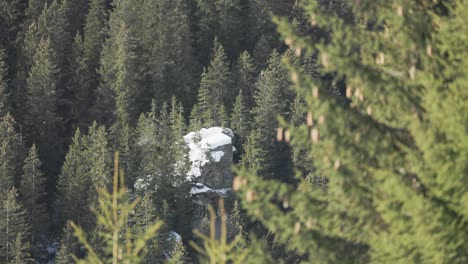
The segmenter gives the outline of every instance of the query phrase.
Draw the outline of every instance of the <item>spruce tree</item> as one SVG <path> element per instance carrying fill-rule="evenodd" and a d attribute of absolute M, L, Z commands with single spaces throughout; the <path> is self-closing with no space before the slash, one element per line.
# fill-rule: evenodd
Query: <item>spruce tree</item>
<path fill-rule="evenodd" d="M 255 97 L 255 108 L 252 110 L 256 126 L 264 135 L 261 139 L 261 144 L 267 154 L 265 157 L 265 163 L 266 175 L 285 178 L 289 177 L 291 172 L 290 163 L 290 150 L 288 146 L 282 142 L 275 141 L 275 132 L 279 125 L 278 118 L 280 116 L 287 118 L 289 117 L 289 105 L 293 98 L 293 93 L 290 87 L 291 84 L 288 77 L 288 70 L 281 60 L 281 56 L 276 50 L 272 53 L 268 63 L 268 68 L 262 72 L 256 84 L 257 90 Z"/>
<path fill-rule="evenodd" d="M 95 107 L 100 120 L 107 124 L 114 124 L 113 131 L 118 131 L 128 124 L 133 125 L 136 123 L 137 115 L 142 108 L 140 95 L 143 89 L 139 70 L 140 65 L 136 51 L 138 44 L 131 27 L 123 21 L 111 28 L 111 35 L 103 49 L 100 72 L 102 76 L 102 81 L 99 88 Z"/>
<path fill-rule="evenodd" d="M 100 57 L 103 45 L 106 35 L 107 18 L 106 1 L 102 0 L 91 0 L 89 6 L 89 10 L 86 16 L 86 22 L 84 27 L 84 31 L 82 51 L 82 56 L 79 57 L 79 65 L 81 70 L 75 78 L 80 80 L 76 88 L 79 93 L 78 101 L 76 107 L 80 109 L 78 117 L 83 127 L 90 124 L 91 120 L 91 116 L 90 110 L 94 102 L 94 96 L 98 87 L 100 78 L 98 70 L 99 70 Z"/>
<path fill-rule="evenodd" d="M 241 89 L 237 95 L 235 103 L 233 109 L 230 121 L 230 127 L 234 132 L 236 134 L 241 138 L 241 143 L 246 138 L 250 130 L 252 123 L 251 116 L 250 112 L 245 104 L 245 98 Z"/>
<path fill-rule="evenodd" d="M 5 51 L 4 49 L 0 49 L 0 117 L 4 116 L 7 113 L 9 109 L 9 102 L 8 98 L 9 94 L 8 83 L 8 73 L 6 56 Z"/>
<path fill-rule="evenodd" d="M 41 40 L 34 56 L 34 64 L 27 80 L 27 93 L 28 112 L 26 118 L 30 133 L 32 138 L 40 140 L 41 143 L 48 143 L 47 138 L 55 127 L 58 121 L 58 117 L 56 113 L 57 105 L 57 75 L 58 71 L 50 45 L 50 38 Z"/>
<path fill-rule="evenodd" d="M 196 95 L 196 83 L 198 83 L 198 65 L 193 56 L 192 43 L 190 13 L 188 2 L 184 0 L 176 0 L 172 1 L 164 0 L 144 0 L 138 12 L 141 19 L 141 42 L 146 54 L 140 59 L 146 64 L 148 73 L 150 77 L 146 86 L 150 87 L 151 89 L 146 96 L 149 98 L 156 97 L 158 105 L 170 100 L 171 96 L 175 96 L 180 100 L 184 107 L 190 107 L 195 103 L 193 99 Z"/>
<path fill-rule="evenodd" d="M 250 110 L 254 107 L 255 101 L 254 103 L 255 87 L 255 75 L 256 71 L 253 60 L 248 52 L 244 50 L 240 55 L 237 61 L 236 68 L 236 73 L 237 89 L 238 91 L 242 90 L 244 94 L 243 95 L 245 98 L 245 107 Z"/>
<path fill-rule="evenodd" d="M 88 134 L 83 140 L 83 144 L 84 148 L 83 155 L 86 159 L 86 161 L 89 171 L 88 177 L 89 177 L 93 186 L 100 187 L 110 186 L 110 180 L 109 173 L 111 170 L 111 153 L 108 140 L 108 136 L 106 130 L 104 126 L 98 126 L 95 121 L 89 129 Z"/>
<path fill-rule="evenodd" d="M 198 104 L 199 111 L 201 112 L 204 126 L 209 126 L 216 125 L 212 122 L 218 123 L 219 117 L 218 112 L 223 104 L 227 109 L 228 113 L 232 105 L 233 99 L 231 96 L 234 89 L 231 79 L 229 62 L 226 57 L 223 46 L 219 45 L 215 50 L 214 57 L 209 67 L 203 72 L 199 89 L 198 96 L 199 103 Z"/>
<path fill-rule="evenodd" d="M 7 113 L 0 122 L 0 191 L 7 192 L 12 186 L 18 186 L 21 173 L 21 169 L 25 156 L 25 150 L 21 136 L 17 133 L 15 128 L 16 124 L 11 114 Z"/>
<path fill-rule="evenodd" d="M 45 183 L 46 179 L 41 171 L 41 162 L 39 159 L 36 146 L 34 145 L 29 149 L 29 154 L 24 163 L 22 180 L 21 178 L 20 192 L 22 196 L 22 201 L 25 208 L 28 212 L 31 219 L 32 237 L 31 241 L 34 243 L 40 240 L 40 236 L 43 235 L 48 228 L 48 215 L 46 205 L 46 200 Z"/>
<path fill-rule="evenodd" d="M 292 141 L 308 147 L 318 173 L 329 177 L 327 193 L 313 185 L 305 177 L 292 184 L 246 176 L 248 184 L 242 187 L 241 197 L 250 197 L 242 203 L 252 217 L 261 221 L 289 249 L 307 256 L 306 261 L 328 263 L 386 262 L 399 263 L 436 263 L 440 262 L 465 263 L 468 257 L 465 239 L 467 235 L 466 184 L 466 134 L 467 90 L 462 88 L 466 81 L 461 65 L 466 65 L 466 58 L 458 55 L 466 53 L 466 34 L 457 33 L 467 31 L 464 17 L 468 6 L 461 1 L 425 3 L 423 9 L 419 3 L 407 2 L 382 3 L 373 1 L 348 2 L 354 15 L 359 18 L 358 23 L 351 23 L 335 14 L 326 12 L 316 2 L 308 1 L 304 6 L 311 23 L 330 33 L 328 42 L 315 42 L 298 34 L 286 19 L 279 20 L 279 30 L 288 45 L 295 50 L 318 55 L 320 76 L 332 76 L 331 84 L 338 83 L 345 76 L 346 95 L 351 99 L 350 104 L 343 103 L 343 98 L 329 90 L 329 83 L 303 74 L 297 66 L 291 64 L 291 78 L 296 84 L 296 89 L 306 100 L 309 119 L 300 125 L 284 124 L 290 130 Z M 238 175 L 250 175 L 245 171 L 239 171 Z"/>
<path fill-rule="evenodd" d="M 74 234 L 73 230 L 69 224 L 67 223 L 65 227 L 63 229 L 62 236 L 60 242 L 60 246 L 54 260 L 56 264 L 67 264 L 73 262 L 72 254 L 73 255 L 82 255 L 79 253 L 81 253 L 79 249 L 80 246 Z"/>
<path fill-rule="evenodd" d="M 111 193 L 106 189 L 99 189 L 99 207 L 94 210 L 96 215 L 97 225 L 101 228 L 97 235 L 103 244 L 103 248 L 94 248 L 89 241 L 85 231 L 74 223 L 71 224 L 79 241 L 83 245 L 87 252 L 86 257 L 79 259 L 75 255 L 73 258 L 78 263 L 94 264 L 103 263 L 142 263 L 147 253 L 147 248 L 148 242 L 155 237 L 162 224 L 160 221 L 153 222 L 149 224 L 145 231 L 137 236 L 132 232 L 131 227 L 127 224 L 130 218 L 140 200 L 139 198 L 132 202 L 128 200 L 127 190 L 124 183 L 124 177 L 119 172 L 118 153 L 115 154 L 114 167 L 113 188 Z"/>
<path fill-rule="evenodd" d="M 215 6 L 217 13 L 217 22 L 215 30 L 215 35 L 219 37 L 219 41 L 224 44 L 227 52 L 231 58 L 237 56 L 240 52 L 240 46 L 243 41 L 243 33 L 241 11 L 241 0 L 215 0 Z"/>
<path fill-rule="evenodd" d="M 62 227 L 69 219 L 79 224 L 85 228 L 90 228 L 95 219 L 92 219 L 89 204 L 90 197 L 94 190 L 95 190 L 91 183 L 91 179 L 87 173 L 89 171 L 86 157 L 84 155 L 85 150 L 84 145 L 84 139 L 79 130 L 77 130 L 71 144 L 62 167 L 57 186 L 58 192 L 57 208 L 58 214 L 58 221 Z"/>
<path fill-rule="evenodd" d="M 30 230 L 29 219 L 26 211 L 17 200 L 18 195 L 17 190 L 13 187 L 8 191 L 1 194 L 3 197 L 1 206 L 0 223 L 0 233 L 2 234 L 0 238 L 0 259 L 2 263 L 24 263 L 31 262 L 29 255 L 29 234 Z"/>

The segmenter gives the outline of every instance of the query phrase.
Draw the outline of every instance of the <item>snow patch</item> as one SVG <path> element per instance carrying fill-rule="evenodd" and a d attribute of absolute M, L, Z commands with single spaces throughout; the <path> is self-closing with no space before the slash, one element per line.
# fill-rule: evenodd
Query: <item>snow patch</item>
<path fill-rule="evenodd" d="M 194 195 L 202 193 L 208 193 L 213 192 L 223 197 L 225 197 L 227 194 L 231 189 L 232 188 L 213 189 L 201 183 L 195 183 L 195 185 L 191 188 L 190 193 L 192 195 Z"/>
<path fill-rule="evenodd" d="M 201 167 L 210 162 L 219 162 L 225 153 L 216 149 L 222 146 L 232 144 L 233 132 L 229 128 L 215 127 L 203 128 L 199 131 L 195 132 L 191 132 L 184 136 L 184 140 L 189 149 L 189 158 L 192 164 L 190 169 L 187 174 L 188 180 L 201 176 Z"/>
<path fill-rule="evenodd" d="M 222 151 L 213 151 L 215 152 L 211 152 L 211 156 L 214 162 L 219 162 L 224 155 L 224 152 Z"/>

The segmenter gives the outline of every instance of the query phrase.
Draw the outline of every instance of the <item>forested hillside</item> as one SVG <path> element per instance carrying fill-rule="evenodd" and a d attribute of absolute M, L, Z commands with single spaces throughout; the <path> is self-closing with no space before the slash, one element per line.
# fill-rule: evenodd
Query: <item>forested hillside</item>
<path fill-rule="evenodd" d="M 0 0 L 0 263 L 368 263 L 468 263 L 468 154 L 467 23 L 468 5 L 463 1 L 232 0 Z M 211 162 L 223 164 L 201 173 L 199 167 Z M 208 190 L 211 198 L 195 198 L 198 193 Z M 207 161 L 194 158 L 198 146 L 206 152 L 197 154 Z M 201 175 L 212 186 L 194 180 Z M 206 204 L 222 196 L 226 200 Z"/>

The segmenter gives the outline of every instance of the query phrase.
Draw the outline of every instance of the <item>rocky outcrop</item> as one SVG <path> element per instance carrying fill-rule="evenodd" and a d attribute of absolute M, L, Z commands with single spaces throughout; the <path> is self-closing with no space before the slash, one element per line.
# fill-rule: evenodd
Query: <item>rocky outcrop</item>
<path fill-rule="evenodd" d="M 183 137 L 190 150 L 189 153 L 189 158 L 191 162 L 191 168 L 187 175 L 188 179 L 198 183 L 202 183 L 212 189 L 230 188 L 232 185 L 232 175 L 231 168 L 233 160 L 233 147 L 232 142 L 234 135 L 232 131 L 228 128 L 214 127 L 207 129 L 203 128 L 199 131 L 190 133 Z"/>
<path fill-rule="evenodd" d="M 231 169 L 233 162 L 233 143 L 234 133 L 228 128 L 212 127 L 207 129 L 203 128 L 199 131 L 191 132 L 183 137 L 189 149 L 189 158 L 191 163 L 191 167 L 187 174 L 187 179 L 192 182 L 191 193 L 194 206 L 193 227 L 199 228 L 203 218 L 207 215 L 207 209 L 209 204 L 216 206 L 219 198 L 228 196 L 231 191 L 233 177 Z"/>

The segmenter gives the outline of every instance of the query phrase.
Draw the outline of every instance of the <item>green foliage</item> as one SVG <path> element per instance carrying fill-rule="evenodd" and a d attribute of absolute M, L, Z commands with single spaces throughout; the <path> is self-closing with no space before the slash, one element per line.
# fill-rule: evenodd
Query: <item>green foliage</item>
<path fill-rule="evenodd" d="M 219 204 L 220 212 L 220 218 L 221 222 L 220 227 L 217 227 L 216 222 L 217 215 L 212 207 L 209 207 L 210 223 L 209 237 L 198 230 L 194 230 L 195 235 L 199 237 L 203 243 L 201 247 L 193 241 L 189 244 L 202 256 L 201 263 L 246 263 L 249 252 L 248 250 L 236 247 L 241 238 L 239 235 L 234 240 L 229 242 L 227 239 L 227 216 L 224 210 L 224 201 L 220 200 Z M 219 228 L 219 230 L 215 229 Z"/>
<path fill-rule="evenodd" d="M 281 142 L 275 141 L 275 132 L 279 125 L 278 119 L 279 115 L 285 118 L 289 118 L 289 105 L 294 95 L 290 87 L 291 84 L 288 77 L 288 71 L 285 65 L 281 61 L 281 56 L 276 50 L 272 53 L 268 63 L 268 68 L 260 73 L 260 77 L 256 83 L 257 91 L 255 97 L 255 103 L 256 105 L 252 111 L 255 124 L 262 134 L 259 145 L 260 144 L 265 152 L 264 162 L 265 176 L 272 176 L 285 178 L 290 176 L 290 150 L 288 146 Z"/>
<path fill-rule="evenodd" d="M 48 227 L 48 214 L 46 206 L 46 199 L 45 182 L 46 180 L 41 170 L 42 163 L 39 159 L 36 146 L 34 145 L 29 149 L 29 154 L 25 161 L 24 160 L 23 175 L 21 181 L 20 190 L 24 207 L 28 212 L 31 219 L 32 234 L 32 238 L 31 240 L 33 243 L 40 239 L 40 236 L 45 233 Z"/>
<path fill-rule="evenodd" d="M 73 261 L 73 257 L 72 259 L 73 254 L 77 254 L 77 251 L 81 253 L 79 249 L 80 246 L 78 241 L 74 235 L 73 229 L 71 227 L 68 222 L 64 228 L 62 236 L 60 242 L 60 247 L 54 259 L 55 263 L 60 264 L 65 264 L 72 263 Z"/>
<path fill-rule="evenodd" d="M 253 109 L 255 102 L 254 103 L 255 85 L 255 76 L 256 70 L 253 59 L 252 59 L 250 54 L 246 50 L 240 54 L 240 55 L 237 61 L 236 66 L 236 73 L 235 73 L 237 85 L 237 91 L 243 91 L 243 95 L 246 99 L 245 104 L 247 109 Z"/>
<path fill-rule="evenodd" d="M 33 136 L 40 139 L 40 144 L 52 144 L 52 139 L 50 137 L 58 121 L 58 117 L 56 113 L 57 107 L 57 74 L 58 72 L 56 63 L 54 61 L 54 56 L 53 51 L 50 46 L 50 39 L 41 39 L 38 47 L 34 56 L 34 63 L 27 81 L 28 101 L 28 112 L 26 118 L 31 136 Z"/>
<path fill-rule="evenodd" d="M 285 123 L 291 136 L 293 145 L 302 145 L 314 159 L 315 175 L 325 175 L 329 178 L 328 189 L 319 188 L 310 177 L 297 176 L 295 182 L 286 184 L 276 180 L 265 180 L 242 169 L 238 171 L 242 204 L 252 218 L 260 222 L 272 232 L 276 241 L 283 244 L 306 263 L 409 263 L 466 263 L 466 244 L 462 242 L 467 235 L 466 210 L 462 205 L 466 198 L 466 132 L 466 103 L 462 100 L 468 96 L 462 87 L 466 80 L 465 75 L 459 73 L 467 59 L 456 55 L 466 53 L 466 45 L 461 45 L 467 34 L 453 34 L 467 28 L 462 18 L 468 7 L 460 1 L 417 4 L 407 2 L 381 3 L 373 1 L 350 2 L 352 13 L 360 19 L 359 23 L 351 23 L 346 19 L 324 9 L 314 1 L 306 1 L 303 6 L 313 26 L 317 25 L 330 33 L 328 42 L 316 42 L 308 36 L 301 36 L 287 19 L 278 19 L 279 29 L 287 43 L 297 53 L 318 54 L 320 75 L 329 79 L 313 79 L 290 60 L 291 77 L 307 105 L 305 109 L 310 118 L 295 118 L 293 125 Z M 350 103 L 331 89 L 343 81 L 343 76 Z"/>
<path fill-rule="evenodd" d="M 0 191 L 6 192 L 12 187 L 18 185 L 21 174 L 22 161 L 24 161 L 25 151 L 21 136 L 17 133 L 15 128 L 16 124 L 14 118 L 8 113 L 0 120 Z"/>
<path fill-rule="evenodd" d="M 123 174 L 119 172 L 118 153 L 116 153 L 114 161 L 114 168 L 113 189 L 112 194 L 105 189 L 98 189 L 99 196 L 98 201 L 99 206 L 95 211 L 98 225 L 102 227 L 98 235 L 103 241 L 104 248 L 94 249 L 86 237 L 86 234 L 82 228 L 73 223 L 71 224 L 79 241 L 83 244 L 87 251 L 86 257 L 82 259 L 74 258 L 77 263 L 84 263 L 88 264 L 93 263 L 111 263 L 115 264 L 120 263 L 142 263 L 147 251 L 146 245 L 148 241 L 156 235 L 158 230 L 162 224 L 161 222 L 150 223 L 143 233 L 136 235 L 132 233 L 127 224 L 131 213 L 139 202 L 139 198 L 130 203 L 127 199 L 127 190 L 123 181 L 124 179 Z"/>
<path fill-rule="evenodd" d="M 62 167 L 58 182 L 58 189 L 60 197 L 58 201 L 58 206 L 60 218 L 60 223 L 64 224 L 67 220 L 72 220 L 87 229 L 93 228 L 94 218 L 89 209 L 89 207 L 97 203 L 95 187 L 104 188 L 110 185 L 110 180 L 108 176 L 111 170 L 110 152 L 108 144 L 107 134 L 105 128 L 94 123 L 89 129 L 88 135 L 82 136 L 78 129 L 75 135 Z"/>
<path fill-rule="evenodd" d="M 2 192 L 2 202 L 0 207 L 1 211 L 0 218 L 0 233 L 2 234 L 0 238 L 0 261 L 3 263 L 32 263 L 32 261 L 29 257 L 29 231 L 30 233 L 29 219 L 26 211 L 17 200 L 17 191 L 14 187 L 6 192 Z"/>
<path fill-rule="evenodd" d="M 6 57 L 5 51 L 4 49 L 0 49 L 0 116 L 1 116 L 5 115 L 8 111 L 9 107 L 9 102 L 8 98 L 9 94 L 8 83 L 8 73 Z"/>
<path fill-rule="evenodd" d="M 252 122 L 251 118 L 251 114 L 249 110 L 245 104 L 245 98 L 244 100 L 243 90 L 240 90 L 235 102 L 232 113 L 230 121 L 230 127 L 241 139 L 241 145 L 247 136 L 251 128 Z"/>
<path fill-rule="evenodd" d="M 252 237 L 252 243 L 245 247 L 245 239 L 241 233 L 237 234 L 232 240 L 228 240 L 228 235 L 227 223 L 228 219 L 224 207 L 224 200 L 220 199 L 219 202 L 219 214 L 215 213 L 213 207 L 209 206 L 208 210 L 210 218 L 209 229 L 209 235 L 204 234 L 198 230 L 194 230 L 195 235 L 199 238 L 201 245 L 194 241 L 190 241 L 190 245 L 199 253 L 200 263 L 226 263 L 284 263 L 279 259 L 273 260 L 265 251 L 265 245 L 262 241 Z"/>
<path fill-rule="evenodd" d="M 198 110 L 201 115 L 202 123 L 204 127 L 208 127 L 216 125 L 220 125 L 221 121 L 218 111 L 224 106 L 230 109 L 232 103 L 230 95 L 233 93 L 233 87 L 231 79 L 229 63 L 224 52 L 223 46 L 219 45 L 215 50 L 214 57 L 208 69 L 203 71 L 198 95 Z"/>

